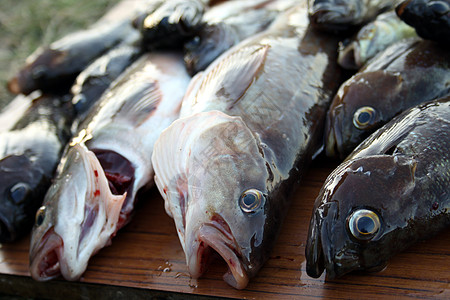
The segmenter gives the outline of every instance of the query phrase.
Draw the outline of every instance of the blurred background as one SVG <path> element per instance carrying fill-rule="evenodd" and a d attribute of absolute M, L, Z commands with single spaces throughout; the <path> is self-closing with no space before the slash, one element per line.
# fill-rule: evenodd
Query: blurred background
<path fill-rule="evenodd" d="M 77 30 L 86 28 L 97 20 L 106 10 L 120 0 L 18 0 L 0 0 L 0 109 L 15 96 L 9 93 L 6 88 L 6 84 L 9 78 L 13 76 L 24 63 L 26 58 L 39 47 L 47 45 L 56 40 L 69 33 Z"/>

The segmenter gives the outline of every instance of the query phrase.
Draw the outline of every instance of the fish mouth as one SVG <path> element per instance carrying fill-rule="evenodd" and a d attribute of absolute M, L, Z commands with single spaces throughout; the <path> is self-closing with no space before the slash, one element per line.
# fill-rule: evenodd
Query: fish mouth
<path fill-rule="evenodd" d="M 52 226 L 46 233 L 39 244 L 32 248 L 30 252 L 30 272 L 33 279 L 39 281 L 47 281 L 59 277 L 61 274 L 61 267 L 60 263 L 63 253 L 63 241 L 60 235 L 57 234 Z"/>
<path fill-rule="evenodd" d="M 322 245 L 320 230 L 320 226 L 319 226 L 317 213 L 318 212 L 314 213 L 310 223 L 308 235 L 307 243 L 305 251 L 306 263 L 306 270 L 307 274 L 311 277 L 316 278 L 320 277 L 324 271 L 325 267 L 324 255 Z"/>
<path fill-rule="evenodd" d="M 362 63 L 359 58 L 360 58 L 360 49 L 359 44 L 355 42 L 352 42 L 349 44 L 339 52 L 338 59 L 338 61 L 339 65 L 346 69 L 351 70 L 356 70 L 360 68 L 362 64 Z"/>
<path fill-rule="evenodd" d="M 315 5 L 309 9 L 309 15 L 310 21 L 314 27 L 326 29 L 337 30 L 347 30 L 350 24 L 346 24 L 351 20 L 350 15 L 351 9 L 346 7 L 328 3 L 321 3 Z"/>
<path fill-rule="evenodd" d="M 17 237 L 16 231 L 14 227 L 5 216 L 3 213 L 0 213 L 0 243 L 14 241 Z"/>
<path fill-rule="evenodd" d="M 236 289 L 244 289 L 247 285 L 249 281 L 247 273 L 241 260 L 241 256 L 237 249 L 235 241 L 225 221 L 220 217 L 218 217 L 219 222 L 215 221 L 202 224 L 198 230 L 197 237 L 198 244 L 196 248 L 188 259 L 188 266 L 190 274 L 194 278 L 200 277 L 204 272 L 212 250 L 216 251 L 224 260 L 228 266 L 228 270 L 223 276 L 224 281 Z"/>

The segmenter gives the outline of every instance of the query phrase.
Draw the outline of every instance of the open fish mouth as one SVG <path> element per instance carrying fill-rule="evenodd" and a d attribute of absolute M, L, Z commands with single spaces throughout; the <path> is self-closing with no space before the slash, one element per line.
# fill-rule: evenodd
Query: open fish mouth
<path fill-rule="evenodd" d="M 345 24 L 350 20 L 351 14 L 347 7 L 328 3 L 323 3 L 321 4 L 317 4 L 309 9 L 310 20 L 315 26 L 324 27 L 336 27 L 336 29 L 340 29 L 341 25 L 344 29 L 349 25 Z"/>
<path fill-rule="evenodd" d="M 63 253 L 63 239 L 56 233 L 53 228 L 48 230 L 42 239 L 41 242 L 31 249 L 30 254 L 30 271 L 32 278 L 38 281 L 45 281 L 53 279 L 61 275 L 61 267 L 60 263 Z"/>
<path fill-rule="evenodd" d="M 339 157 L 342 152 L 342 137 L 340 125 L 340 119 L 336 117 L 332 118 L 328 116 L 326 121 L 325 138 L 325 145 L 326 155 L 329 157 Z M 331 123 L 334 118 L 334 121 L 333 124 Z M 329 112 L 334 115 L 334 112 Z"/>
<path fill-rule="evenodd" d="M 216 251 L 224 260 L 227 264 L 229 269 L 223 276 L 224 281 L 236 289 L 242 289 L 246 287 L 249 281 L 247 273 L 242 262 L 240 253 L 237 250 L 234 239 L 230 231 L 228 226 L 223 219 L 219 217 L 219 222 L 206 223 L 201 225 L 197 233 L 197 249 L 193 251 L 190 257 L 188 257 L 188 266 L 190 274 L 194 278 L 200 277 L 204 272 L 212 250 Z"/>

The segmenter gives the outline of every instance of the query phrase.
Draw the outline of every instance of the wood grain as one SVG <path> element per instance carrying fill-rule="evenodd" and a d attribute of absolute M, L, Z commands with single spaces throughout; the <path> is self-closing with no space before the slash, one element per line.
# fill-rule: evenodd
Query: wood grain
<path fill-rule="evenodd" d="M 435 237 L 417 244 L 405 252 L 394 257 L 386 269 L 378 273 L 354 273 L 337 280 L 325 281 L 324 276 L 315 280 L 306 275 L 304 253 L 309 221 L 314 201 L 326 177 L 337 164 L 321 160 L 314 163 L 294 195 L 292 206 L 284 223 L 281 234 L 269 260 L 245 290 L 239 291 L 227 285 L 221 278 L 228 267 L 217 259 L 200 280 L 192 280 L 187 273 L 184 255 L 179 242 L 172 219 L 165 214 L 163 202 L 155 189 L 143 197 L 133 221 L 114 238 L 112 246 L 103 249 L 91 259 L 88 269 L 81 279 L 81 286 L 89 290 L 95 284 L 136 288 L 143 291 L 148 290 L 236 298 L 259 298 L 269 299 L 310 298 L 347 299 L 389 297 L 402 298 L 432 298 L 450 299 L 450 229 Z M 0 250 L 0 274 L 18 275 L 28 277 L 28 257 L 29 237 L 14 244 L 2 244 Z M 56 286 L 60 289 L 69 288 L 71 284 L 59 279 L 56 284 L 48 282 L 40 285 Z M 24 277 L 8 276 L 12 280 Z M 124 293 L 129 290 L 124 288 Z"/>

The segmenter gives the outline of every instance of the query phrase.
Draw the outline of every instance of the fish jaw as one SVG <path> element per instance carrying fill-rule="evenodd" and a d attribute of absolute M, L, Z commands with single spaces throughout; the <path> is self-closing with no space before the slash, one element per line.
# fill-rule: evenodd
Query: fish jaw
<path fill-rule="evenodd" d="M 342 114 L 344 109 L 343 104 L 338 105 L 330 107 L 329 111 L 327 115 L 325 127 L 325 145 L 326 155 L 329 157 L 337 157 L 341 156 L 343 144 L 342 129 L 341 130 L 342 119 Z"/>
<path fill-rule="evenodd" d="M 314 27 L 327 30 L 335 30 L 339 31 L 343 30 L 347 30 L 350 24 L 349 24 L 353 19 L 353 15 L 358 12 L 355 6 L 357 1 L 353 1 L 349 3 L 339 5 L 338 3 L 333 3 L 336 1 L 313 1 L 309 0 L 308 3 L 308 12 L 310 21 Z"/>
<path fill-rule="evenodd" d="M 30 272 L 33 279 L 39 281 L 47 281 L 59 277 L 61 274 L 60 263 L 63 252 L 63 239 L 55 232 L 52 226 L 45 234 L 39 243 L 33 244 L 31 245 L 30 254 Z"/>
<path fill-rule="evenodd" d="M 59 175 L 47 194 L 44 203 L 48 212 L 46 218 L 51 218 L 53 223 L 53 235 L 57 235 L 62 242 L 56 255 L 61 275 L 67 280 L 78 280 L 86 269 L 89 259 L 102 248 L 110 243 L 110 239 L 116 232 L 122 205 L 127 195 L 113 195 L 110 190 L 108 180 L 95 154 L 81 144 L 74 144 L 69 150 Z M 40 227 L 46 228 L 45 224 L 35 227 L 31 245 L 41 254 L 34 254 L 30 256 L 32 266 L 43 265 L 48 253 L 52 253 L 50 246 L 42 247 L 35 246 L 43 243 L 47 234 Z"/>
<path fill-rule="evenodd" d="M 229 269 L 223 276 L 224 281 L 236 289 L 243 289 L 247 286 L 249 279 L 235 240 L 228 225 L 220 215 L 214 215 L 209 222 L 201 223 L 197 230 L 190 230 L 186 237 L 186 255 L 187 265 L 190 273 L 193 278 L 199 278 L 205 271 L 209 256 L 212 250 L 216 251 L 223 259 L 227 264 Z M 197 218 L 190 218 L 191 221 Z"/>

